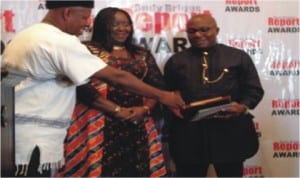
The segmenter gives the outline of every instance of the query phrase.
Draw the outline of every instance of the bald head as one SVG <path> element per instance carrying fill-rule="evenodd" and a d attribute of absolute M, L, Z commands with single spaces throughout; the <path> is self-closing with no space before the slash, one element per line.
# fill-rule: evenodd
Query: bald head
<path fill-rule="evenodd" d="M 194 16 L 188 21 L 187 26 L 187 31 L 188 37 L 190 42 L 193 47 L 202 48 L 208 48 L 216 44 L 216 38 L 218 34 L 219 30 L 219 29 L 215 20 L 211 15 L 205 14 L 201 14 Z"/>
<path fill-rule="evenodd" d="M 92 9 L 89 7 L 73 6 L 70 6 L 66 7 L 58 7 L 50 9 L 44 18 L 43 21 L 44 22 L 52 25 L 55 26 L 64 32 L 73 35 L 80 36 L 84 30 L 85 28 L 90 26 L 90 17 Z"/>
<path fill-rule="evenodd" d="M 215 20 L 211 15 L 207 14 L 200 14 L 196 15 L 192 17 L 191 18 L 188 22 L 187 25 L 195 23 L 207 23 L 205 24 L 212 26 L 216 26 L 217 28 L 217 24 Z"/>

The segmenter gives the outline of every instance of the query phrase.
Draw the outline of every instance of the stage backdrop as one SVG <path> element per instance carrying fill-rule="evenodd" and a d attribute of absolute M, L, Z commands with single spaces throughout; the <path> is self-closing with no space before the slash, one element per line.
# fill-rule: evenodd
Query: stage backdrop
<path fill-rule="evenodd" d="M 210 13 L 215 17 L 220 28 L 220 33 L 218 37 L 219 42 L 244 50 L 251 56 L 258 70 L 265 91 L 265 95 L 262 101 L 255 110 L 250 111 L 256 116 L 254 120 L 260 143 L 259 151 L 255 156 L 245 162 L 244 177 L 299 177 L 299 156 L 300 152 L 299 133 L 299 70 L 300 66 L 299 51 L 299 0 L 220 0 L 216 1 L 210 0 L 127 0 L 97 0 L 93 13 L 93 17 L 102 8 L 109 6 L 121 7 L 130 13 L 135 27 L 135 39 L 137 43 L 150 49 L 155 57 L 159 66 L 162 70 L 165 63 L 171 55 L 189 46 L 185 31 L 186 21 L 196 13 Z M 30 25 L 40 21 L 46 12 L 44 0 L 1 0 L 1 10 L 0 14 L 1 28 L 1 40 L 6 44 L 20 31 Z M 84 40 L 88 40 L 90 32 L 86 31 L 80 38 Z"/>

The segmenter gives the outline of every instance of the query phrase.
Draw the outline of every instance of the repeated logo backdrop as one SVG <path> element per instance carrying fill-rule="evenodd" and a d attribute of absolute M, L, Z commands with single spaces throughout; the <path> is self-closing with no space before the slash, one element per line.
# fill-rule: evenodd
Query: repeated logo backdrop
<path fill-rule="evenodd" d="M 131 14 L 135 28 L 135 42 L 150 49 L 155 57 L 160 68 L 162 70 L 167 59 L 173 54 L 190 46 L 185 31 L 185 24 L 190 17 L 198 13 L 208 13 L 213 15 L 216 19 L 220 28 L 218 42 L 245 50 L 252 58 L 257 68 L 266 93 L 262 101 L 255 110 L 251 111 L 255 116 L 254 122 L 260 142 L 259 152 L 253 157 L 245 162 L 244 177 L 299 177 L 299 157 L 300 153 L 299 130 L 299 110 L 300 106 L 299 93 L 299 77 L 300 73 L 299 40 L 300 27 L 299 23 L 299 0 L 198 0 L 154 0 L 150 1 L 144 0 L 97 0 L 91 20 L 101 8 L 109 6 L 121 7 Z M 44 0 L 1 0 L 0 20 L 1 24 L 1 40 L 6 44 L 20 31 L 30 25 L 40 21 L 46 12 Z M 90 30 L 87 30 L 80 38 L 84 40 L 89 40 Z"/>

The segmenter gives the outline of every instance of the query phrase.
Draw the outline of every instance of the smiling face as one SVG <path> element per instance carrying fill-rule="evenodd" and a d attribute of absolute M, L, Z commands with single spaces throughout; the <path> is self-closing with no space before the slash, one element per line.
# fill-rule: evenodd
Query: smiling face
<path fill-rule="evenodd" d="M 218 34 L 219 30 L 215 21 L 210 15 L 206 15 L 202 14 L 192 17 L 190 20 L 187 24 L 187 34 L 190 42 L 193 47 L 202 48 L 208 48 L 216 44 L 216 38 Z"/>
<path fill-rule="evenodd" d="M 118 11 L 114 16 L 114 18 L 112 24 L 112 29 L 111 36 L 113 40 L 113 43 L 117 45 L 123 45 L 132 32 L 132 25 L 130 21 L 126 15 L 122 12 Z"/>

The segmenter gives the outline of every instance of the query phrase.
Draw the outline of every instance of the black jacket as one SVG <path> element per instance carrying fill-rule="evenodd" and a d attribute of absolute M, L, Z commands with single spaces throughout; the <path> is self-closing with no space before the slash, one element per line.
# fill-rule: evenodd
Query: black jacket
<path fill-rule="evenodd" d="M 207 50 L 208 54 L 207 59 L 208 66 L 207 75 L 211 81 L 218 78 L 225 68 L 229 70 L 218 82 L 210 84 L 203 84 L 203 50 L 192 47 L 174 55 L 167 61 L 164 70 L 164 74 L 166 83 L 170 90 L 178 90 L 187 103 L 212 97 L 230 95 L 233 101 L 244 104 L 251 109 L 255 108 L 262 98 L 264 93 L 256 68 L 250 56 L 245 52 L 241 50 L 220 44 L 218 44 Z M 183 120 L 176 118 L 170 119 L 169 127 L 170 131 L 169 135 L 170 151 L 176 163 L 210 163 L 234 161 L 241 161 L 254 155 L 258 148 L 258 140 L 252 119 L 252 115 L 249 114 L 227 120 L 215 119 L 208 119 L 196 122 L 190 122 L 188 116 Z"/>

